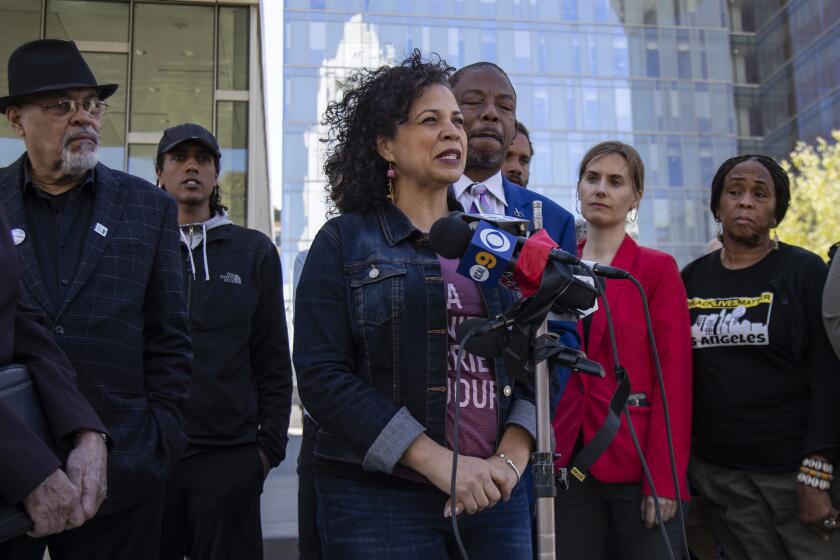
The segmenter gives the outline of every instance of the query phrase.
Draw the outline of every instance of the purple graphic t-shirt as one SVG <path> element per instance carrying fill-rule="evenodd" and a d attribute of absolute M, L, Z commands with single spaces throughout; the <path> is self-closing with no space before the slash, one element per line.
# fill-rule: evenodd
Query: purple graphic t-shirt
<path fill-rule="evenodd" d="M 497 429 L 497 409 L 496 384 L 492 361 L 466 352 L 461 361 L 461 377 L 458 392 L 458 404 L 460 408 L 459 427 L 459 454 L 483 458 L 494 455 Z M 488 317 L 478 286 L 471 280 L 457 273 L 458 260 L 439 257 L 446 292 L 447 312 L 447 326 L 449 346 L 448 359 L 448 386 L 446 435 L 448 446 L 453 447 L 454 416 L 455 412 L 455 370 L 459 347 L 456 338 L 457 329 L 467 319 L 475 317 Z"/>

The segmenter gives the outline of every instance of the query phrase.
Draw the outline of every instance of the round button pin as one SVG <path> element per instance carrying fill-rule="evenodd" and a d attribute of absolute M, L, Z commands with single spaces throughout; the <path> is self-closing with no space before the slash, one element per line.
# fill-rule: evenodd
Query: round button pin
<path fill-rule="evenodd" d="M 370 271 L 369 272 L 369 278 L 374 279 L 378 277 L 380 273 L 380 272 L 377 267 L 372 267 Z"/>
<path fill-rule="evenodd" d="M 20 245 L 25 239 L 26 235 L 23 230 L 18 228 L 11 229 L 12 238 L 15 246 Z"/>
<path fill-rule="evenodd" d="M 505 385 L 503 389 L 503 393 L 505 397 L 510 397 L 512 393 L 512 389 L 509 385 Z"/>

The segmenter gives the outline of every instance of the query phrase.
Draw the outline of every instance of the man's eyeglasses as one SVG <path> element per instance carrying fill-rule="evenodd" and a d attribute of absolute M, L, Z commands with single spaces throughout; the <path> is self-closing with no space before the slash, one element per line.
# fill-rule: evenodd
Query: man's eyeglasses
<path fill-rule="evenodd" d="M 108 104 L 95 98 L 90 98 L 82 101 L 78 101 L 70 99 L 65 99 L 52 103 L 26 103 L 28 104 L 38 106 L 54 116 L 61 117 L 71 114 L 75 114 L 80 107 L 89 114 L 94 117 L 101 117 L 105 115 L 108 109 Z"/>

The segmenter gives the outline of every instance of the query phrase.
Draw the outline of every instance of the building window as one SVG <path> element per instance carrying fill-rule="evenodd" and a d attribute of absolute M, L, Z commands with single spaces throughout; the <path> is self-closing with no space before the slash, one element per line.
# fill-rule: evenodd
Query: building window
<path fill-rule="evenodd" d="M 230 8 L 224 7 L 219 10 L 218 58 L 217 65 L 217 90 L 247 90 L 249 83 L 249 8 Z"/>
<path fill-rule="evenodd" d="M 0 52 L 5 53 L 0 60 L 0 95 L 4 95 L 8 92 L 7 71 L 8 56 L 19 46 L 24 43 L 38 38 L 40 33 L 40 3 L 29 0 L 4 0 L 0 5 L 0 22 L 2 22 L 2 32 L 0 32 Z M 6 166 L 18 159 L 25 149 L 23 141 L 14 133 L 5 118 L 0 118 L 0 166 Z"/>
<path fill-rule="evenodd" d="M 67 40 L 96 42 L 127 43 L 129 39 L 129 4 L 121 2 L 80 1 L 76 0 L 49 0 L 47 7 L 46 28 L 46 37 Z"/>
<path fill-rule="evenodd" d="M 248 102 L 221 101 L 217 103 L 217 125 L 216 136 L 222 152 L 221 167 L 219 182 L 222 192 L 223 203 L 227 206 L 230 218 L 236 223 L 244 224 L 246 220 L 247 193 L 248 153 L 247 141 L 248 137 Z"/>
<path fill-rule="evenodd" d="M 144 179 L 152 183 L 156 183 L 156 179 L 155 170 L 157 145 L 153 144 L 134 144 L 129 146 L 128 169 L 128 173 Z"/>
<path fill-rule="evenodd" d="M 100 84 L 115 83 L 120 86 L 117 90 L 107 101 L 109 108 L 105 116 L 102 120 L 100 132 L 100 159 L 103 164 L 114 169 L 123 169 L 125 160 L 126 126 L 127 77 L 128 65 L 128 54 L 92 52 L 85 52 L 84 56 Z"/>
<path fill-rule="evenodd" d="M 212 130 L 214 86 L 213 82 L 214 12 L 213 7 L 151 4 L 136 4 L 135 9 L 132 78 L 131 132 L 160 132 L 169 126 L 191 121 Z"/>

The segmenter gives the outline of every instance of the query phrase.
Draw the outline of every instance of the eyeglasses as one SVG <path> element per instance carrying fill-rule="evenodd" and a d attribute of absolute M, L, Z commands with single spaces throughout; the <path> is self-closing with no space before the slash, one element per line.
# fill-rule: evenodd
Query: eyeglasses
<path fill-rule="evenodd" d="M 36 103 L 26 103 L 28 104 L 38 106 L 54 116 L 61 117 L 71 114 L 75 114 L 80 107 L 89 114 L 94 117 L 101 117 L 105 115 L 109 107 L 108 104 L 95 98 L 90 98 L 82 101 L 68 99 L 64 99 L 57 102 L 48 104 Z"/>

